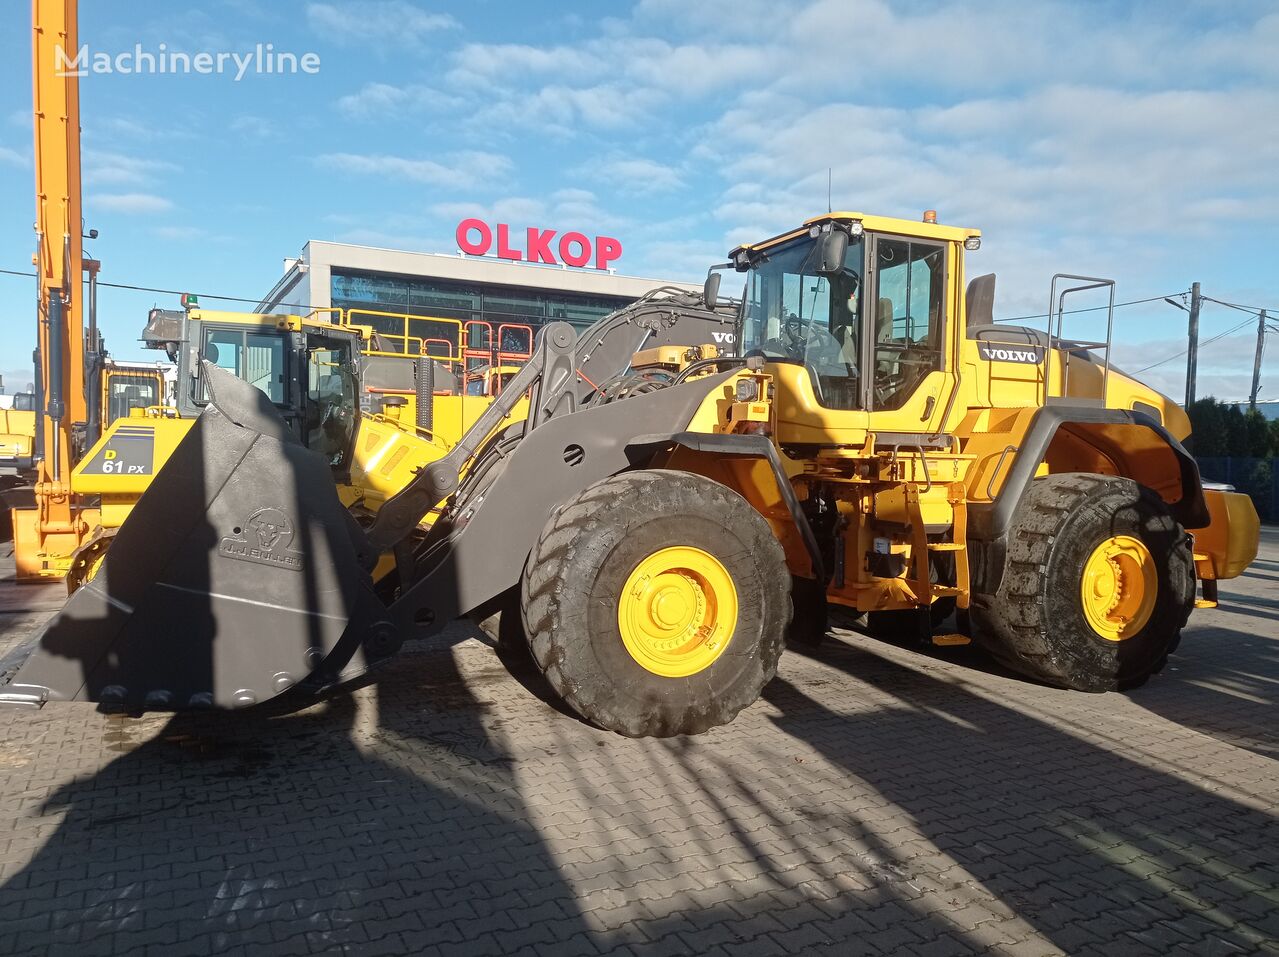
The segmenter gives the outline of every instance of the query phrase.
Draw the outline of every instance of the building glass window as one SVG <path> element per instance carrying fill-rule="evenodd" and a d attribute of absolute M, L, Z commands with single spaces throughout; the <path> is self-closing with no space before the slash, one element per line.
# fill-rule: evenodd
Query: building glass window
<path fill-rule="evenodd" d="M 531 338 L 524 325 L 535 331 L 548 320 L 567 321 L 580 330 L 616 309 L 633 301 L 629 298 L 585 295 L 510 287 L 485 287 L 424 277 L 407 277 L 333 269 L 331 283 L 331 306 L 351 311 L 351 322 L 367 325 L 391 338 L 397 350 L 405 343 L 412 347 L 422 340 L 430 340 L 429 355 L 446 355 L 442 342 L 448 340 L 455 356 L 464 349 L 492 351 L 495 344 L 502 352 L 523 353 L 531 350 Z M 408 319 L 378 316 L 379 311 L 422 317 Z M 431 320 L 455 320 L 463 325 L 461 332 L 456 324 Z"/>

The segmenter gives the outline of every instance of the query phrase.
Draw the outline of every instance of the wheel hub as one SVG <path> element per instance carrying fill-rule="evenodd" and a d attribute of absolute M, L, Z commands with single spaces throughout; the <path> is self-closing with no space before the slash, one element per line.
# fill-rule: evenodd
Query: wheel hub
<path fill-rule="evenodd" d="M 735 629 L 738 607 L 735 585 L 721 562 L 709 553 L 687 545 L 661 549 L 642 560 L 627 579 L 618 602 L 618 625 L 624 646 L 635 661 L 650 672 L 665 677 L 685 677 L 708 668 L 726 650 Z"/>
<path fill-rule="evenodd" d="M 1157 574 L 1153 555 L 1140 539 L 1127 535 L 1116 535 L 1103 540 L 1085 561 L 1081 585 L 1081 598 L 1085 618 L 1094 631 L 1105 640 L 1122 641 L 1138 633 L 1148 623 L 1153 611 L 1158 588 Z"/>

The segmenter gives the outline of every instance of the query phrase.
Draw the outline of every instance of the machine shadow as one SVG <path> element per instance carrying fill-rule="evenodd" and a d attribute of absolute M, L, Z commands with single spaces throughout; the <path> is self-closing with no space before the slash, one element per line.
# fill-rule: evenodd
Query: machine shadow
<path fill-rule="evenodd" d="M 1219 950 L 1254 952 L 1268 937 L 1255 926 L 1268 907 L 1257 887 L 1279 883 L 1279 871 L 1269 850 L 1279 842 L 1279 818 L 1214 793 L 1216 785 L 1206 777 L 1202 786 L 1159 771 L 982 695 L 858 647 L 832 642 L 811 657 L 893 696 L 893 706 L 842 714 L 780 677 L 765 689 L 764 698 L 781 712 L 776 726 L 867 784 L 898 809 L 922 835 L 1051 942 L 1068 952 L 1079 952 L 1081 928 L 1118 953 L 1143 951 L 1134 938 L 1116 936 L 1135 929 L 1173 929 L 1196 941 L 1210 934 Z"/>
<path fill-rule="evenodd" d="M 538 832 L 526 822 L 510 755 L 483 727 L 481 708 L 443 645 L 411 656 L 410 667 L 386 674 L 376 688 L 281 717 L 260 709 L 237 713 L 177 714 L 158 736 L 116 759 L 95 776 L 68 784 L 51 795 L 34 813 L 64 818 L 31 862 L 0 888 L 0 902 L 30 901 L 31 919 L 7 922 L 0 932 L 3 953 L 128 952 L 153 944 L 168 954 L 248 948 L 266 952 L 289 941 L 292 949 L 333 952 L 379 940 L 383 951 L 411 953 L 485 940 L 491 953 L 506 953 L 539 939 L 567 941 L 584 930 L 572 895 Z M 157 782 L 155 790 L 145 791 L 138 782 Z"/>
<path fill-rule="evenodd" d="M 1249 619 L 1256 617 L 1279 619 L 1279 602 L 1255 594 L 1268 586 L 1259 583 L 1268 577 L 1249 569 L 1238 581 L 1239 585 L 1253 584 L 1252 595 L 1223 589 L 1221 607 L 1213 616 L 1225 619 L 1226 627 L 1213 626 L 1197 629 L 1170 659 L 1167 670 L 1148 686 L 1129 692 L 1129 697 L 1143 708 L 1181 726 L 1192 728 L 1231 744 L 1279 760 L 1279 728 L 1274 719 L 1279 710 L 1279 684 L 1273 676 L 1279 673 L 1279 641 L 1258 633 L 1261 629 Z M 1258 606 L 1276 611 L 1256 612 Z"/>

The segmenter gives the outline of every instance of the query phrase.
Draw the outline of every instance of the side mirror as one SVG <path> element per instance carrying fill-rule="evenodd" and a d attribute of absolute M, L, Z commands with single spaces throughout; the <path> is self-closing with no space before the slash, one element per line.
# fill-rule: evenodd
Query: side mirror
<path fill-rule="evenodd" d="M 838 228 L 833 228 L 828 232 L 821 233 L 816 250 L 815 272 L 821 275 L 832 275 L 841 273 L 849 244 L 849 234 Z"/>
<path fill-rule="evenodd" d="M 708 272 L 703 289 L 703 299 L 708 309 L 713 309 L 718 299 L 718 294 L 721 282 L 721 274 L 717 271 L 712 270 Z"/>

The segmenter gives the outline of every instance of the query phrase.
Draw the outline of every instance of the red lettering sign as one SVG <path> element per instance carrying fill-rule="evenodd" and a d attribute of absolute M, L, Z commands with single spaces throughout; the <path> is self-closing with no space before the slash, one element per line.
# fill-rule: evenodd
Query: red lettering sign
<path fill-rule="evenodd" d="M 510 245 L 510 226 L 501 222 L 492 227 L 480 219 L 468 218 L 459 222 L 455 233 L 458 249 L 467 255 L 486 256 L 494 249 L 494 240 L 496 235 L 496 257 L 508 260 L 555 265 L 562 264 L 576 268 L 586 267 L 594 258 L 594 269 L 605 271 L 621 256 L 623 249 L 620 241 L 612 237 L 596 236 L 593 241 L 581 232 L 572 231 L 559 235 L 558 243 L 553 243 L 557 235 L 557 230 L 527 227 L 524 251 Z"/>
<path fill-rule="evenodd" d="M 456 232 L 456 240 L 459 248 L 465 253 L 471 255 L 484 255 L 488 250 L 492 242 L 492 234 L 487 224 L 480 220 L 472 218 L 461 221 L 458 225 Z M 472 231 L 478 231 L 481 239 L 476 243 L 470 242 L 470 235 Z"/>
<path fill-rule="evenodd" d="M 596 238 L 596 263 L 595 268 L 599 270 L 605 270 L 609 268 L 609 263 L 619 258 L 622 252 L 622 245 L 617 239 L 601 236 Z"/>
<path fill-rule="evenodd" d="M 583 267 L 590 260 L 591 248 L 589 241 L 584 235 L 578 232 L 567 232 L 561 237 L 558 247 L 561 261 L 567 265 L 575 267 Z M 573 247 L 576 243 L 578 251 L 574 252 Z"/>
<path fill-rule="evenodd" d="M 556 230 L 542 230 L 530 226 L 527 231 L 527 257 L 529 262 L 538 262 L 554 265 L 556 261 L 550 247 L 551 241 L 556 234 Z"/>

